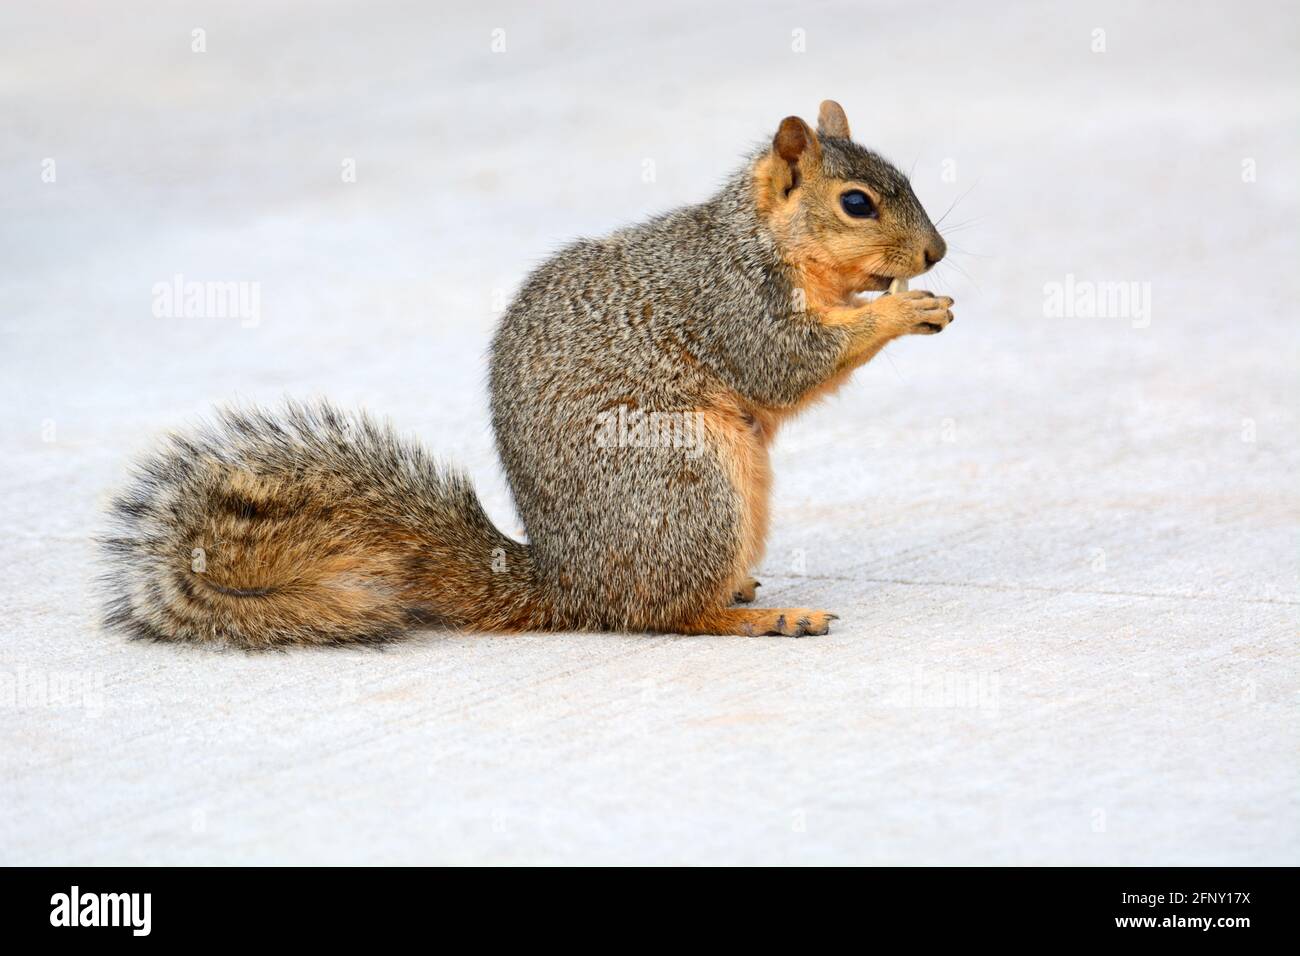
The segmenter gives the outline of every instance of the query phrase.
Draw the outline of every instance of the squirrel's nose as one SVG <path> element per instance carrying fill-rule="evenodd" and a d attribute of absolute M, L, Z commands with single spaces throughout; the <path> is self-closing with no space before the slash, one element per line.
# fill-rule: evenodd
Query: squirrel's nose
<path fill-rule="evenodd" d="M 924 255 L 925 265 L 927 269 L 933 266 L 945 256 L 946 252 L 946 242 L 936 233 L 924 251 Z"/>

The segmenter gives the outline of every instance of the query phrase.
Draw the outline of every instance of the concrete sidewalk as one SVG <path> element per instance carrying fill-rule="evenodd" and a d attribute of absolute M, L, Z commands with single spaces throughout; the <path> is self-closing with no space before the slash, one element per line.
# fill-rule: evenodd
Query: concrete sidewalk
<path fill-rule="evenodd" d="M 618 13 L 599 3 L 560 19 L 523 4 L 447 14 L 411 4 L 177 5 L 136 18 L 90 4 L 0 12 L 0 99 L 11 124 L 0 142 L 0 601 L 0 863 L 437 862 L 1295 864 L 1300 843 L 1297 800 L 1298 286 L 1300 13 L 1280 3 L 1006 6 L 941 5 L 926 23 L 906 4 L 884 4 L 867 19 L 896 25 L 896 43 L 864 45 L 858 5 L 746 4 L 730 11 L 672 2 Z M 602 635 L 471 637 L 428 632 L 387 650 L 248 655 L 129 643 L 97 626 L 91 544 L 104 502 L 151 436 L 227 399 L 322 395 L 384 415 L 472 473 L 493 519 L 517 531 L 487 424 L 484 356 L 498 309 L 530 268 L 559 244 L 706 196 L 752 144 L 829 95 L 843 101 L 857 137 L 910 170 L 917 190 L 954 249 L 928 286 L 955 295 L 957 322 L 941 336 L 900 342 L 780 437 L 763 603 L 824 607 L 842 615 L 831 635 L 804 640 Z M 255 287 L 258 314 L 224 319 L 155 318 L 154 287 L 177 277 Z M 1121 282 L 1129 295 L 1089 318 L 1085 294 Z"/>

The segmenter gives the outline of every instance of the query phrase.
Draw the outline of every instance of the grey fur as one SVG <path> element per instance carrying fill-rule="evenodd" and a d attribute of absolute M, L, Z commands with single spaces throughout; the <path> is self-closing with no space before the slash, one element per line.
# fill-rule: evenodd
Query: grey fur
<path fill-rule="evenodd" d="M 283 413 L 226 411 L 215 428 L 171 439 L 114 505 L 117 527 L 108 539 L 111 621 L 143 636 L 255 647 L 387 638 L 420 618 L 465 627 L 667 630 L 731 599 L 745 508 L 715 448 L 603 447 L 593 438 L 602 414 L 618 408 L 685 415 L 713 407 L 721 394 L 769 408 L 790 408 L 832 375 L 850 334 L 795 310 L 793 274 L 756 211 L 752 172 L 764 148 L 707 200 L 601 238 L 571 243 L 532 273 L 508 310 L 493 340 L 490 371 L 492 416 L 501 457 L 531 543 L 519 545 L 492 529 L 467 483 L 369 419 L 342 415 L 328 406 L 291 406 Z M 823 164 L 830 175 L 866 182 L 895 201 L 895 212 L 929 223 L 902 175 L 878 156 L 846 140 L 823 138 Z M 239 557 L 292 546 L 291 533 L 319 536 L 321 552 L 357 562 L 361 570 L 342 575 L 314 566 L 253 588 L 238 584 L 257 576 Z M 216 527 L 225 528 L 230 563 L 205 581 L 193 578 L 188 555 Z M 345 598 L 367 608 L 355 618 L 313 623 L 295 614 L 294 598 L 329 609 Z M 231 490 L 251 481 L 263 506 L 229 514 Z M 315 515 L 321 527 L 294 525 L 298 514 Z M 220 561 L 222 542 L 209 542 Z"/>

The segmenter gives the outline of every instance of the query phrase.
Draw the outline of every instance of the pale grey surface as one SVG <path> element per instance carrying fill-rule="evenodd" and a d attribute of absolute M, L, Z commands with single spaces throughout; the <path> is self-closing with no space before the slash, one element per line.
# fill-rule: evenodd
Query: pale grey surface
<path fill-rule="evenodd" d="M 548 20 L 526 7 L 443 14 L 416 4 L 71 6 L 6 4 L 0 16 L 0 398 L 1 402 L 0 863 L 401 862 L 762 862 L 1252 864 L 1297 862 L 1297 237 L 1297 11 L 1282 3 L 932 6 L 886 5 L 662 4 L 616 13 L 605 3 Z M 418 636 L 389 650 L 243 655 L 128 643 L 96 625 L 89 537 L 132 452 L 221 399 L 323 394 L 379 412 L 469 469 L 502 527 L 516 529 L 487 428 L 483 359 L 499 299 L 557 244 L 701 197 L 788 112 L 812 115 L 824 95 L 843 101 L 858 136 L 904 166 L 935 216 L 965 195 L 944 224 L 955 252 L 927 285 L 956 295 L 958 322 L 942 336 L 901 342 L 780 437 L 764 601 L 826 607 L 843 615 L 831 636 L 803 640 L 644 636 Z M 261 283 L 262 320 L 154 318 L 150 289 L 174 276 Z M 1044 285 L 1066 278 L 1150 283 L 1152 320 L 1045 318 Z M 207 53 L 190 52 L 193 28 L 207 29 Z M 340 182 L 344 158 L 356 158 L 357 183 Z M 1106 30 L 1106 53 L 1091 53 L 1094 27 Z"/>

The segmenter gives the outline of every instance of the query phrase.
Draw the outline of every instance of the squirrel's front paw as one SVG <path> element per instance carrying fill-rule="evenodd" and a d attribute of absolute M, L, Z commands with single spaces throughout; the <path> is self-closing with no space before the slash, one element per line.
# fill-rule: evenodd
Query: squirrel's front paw
<path fill-rule="evenodd" d="M 955 301 L 949 296 L 936 296 L 927 290 L 915 290 L 883 296 L 875 301 L 874 306 L 892 326 L 895 334 L 936 334 L 948 326 L 953 320 L 951 309 Z"/>

